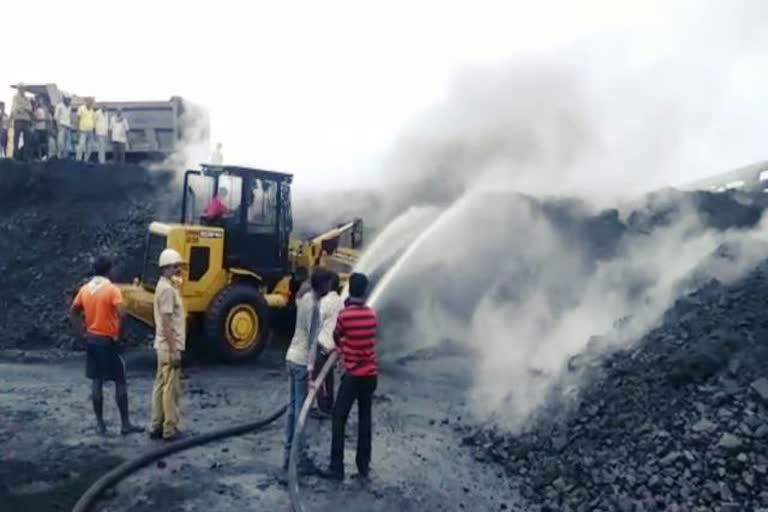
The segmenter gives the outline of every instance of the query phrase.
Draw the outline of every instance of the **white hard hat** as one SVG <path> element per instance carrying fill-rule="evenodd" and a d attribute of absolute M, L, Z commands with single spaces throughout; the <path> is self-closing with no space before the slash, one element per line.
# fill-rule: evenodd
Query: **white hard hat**
<path fill-rule="evenodd" d="M 158 266 L 161 268 L 172 265 L 181 264 L 183 261 L 181 256 L 176 250 L 168 248 L 162 251 L 159 257 Z"/>

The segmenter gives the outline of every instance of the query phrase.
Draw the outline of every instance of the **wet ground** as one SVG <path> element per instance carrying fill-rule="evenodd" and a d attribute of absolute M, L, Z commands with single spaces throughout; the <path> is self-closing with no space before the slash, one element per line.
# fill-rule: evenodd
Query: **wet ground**
<path fill-rule="evenodd" d="M 357 413 L 353 409 L 348 430 L 346 459 L 348 479 L 340 485 L 311 476 L 301 479 L 302 497 L 308 511 L 337 510 L 363 511 L 516 510 L 519 502 L 513 484 L 495 465 L 477 461 L 461 443 L 462 433 L 458 427 L 465 413 L 461 400 L 463 383 L 456 379 L 462 358 L 447 356 L 441 359 L 413 358 L 383 367 L 374 404 L 374 443 L 371 481 L 364 485 L 353 479 Z M 91 482 L 119 463 L 159 445 L 142 434 L 125 438 L 117 434 L 119 422 L 112 389 L 105 390 L 105 416 L 110 433 L 106 438 L 96 435 L 81 356 L 56 357 L 0 357 L 0 510 L 29 512 L 68 511 Z M 264 430 L 199 447 L 172 456 L 132 475 L 104 497 L 94 509 L 99 511 L 238 512 L 246 510 L 290 511 L 285 473 L 281 469 L 284 434 L 283 418 Z M 282 368 L 282 349 L 265 352 L 260 361 L 248 366 L 193 366 L 186 371 L 182 426 L 187 434 L 201 433 L 225 426 L 250 422 L 269 415 L 283 403 L 287 384 Z M 149 397 L 154 371 L 152 352 L 136 351 L 127 354 L 131 408 L 135 422 L 145 425 L 149 418 Z M 330 420 L 310 420 L 308 431 L 310 450 L 319 466 L 326 466 L 330 447 Z"/>

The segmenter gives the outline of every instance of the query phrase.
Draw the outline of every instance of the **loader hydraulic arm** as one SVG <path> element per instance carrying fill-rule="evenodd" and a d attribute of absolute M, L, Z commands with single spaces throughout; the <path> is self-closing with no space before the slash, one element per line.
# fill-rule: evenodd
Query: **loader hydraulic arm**
<path fill-rule="evenodd" d="M 350 247 L 354 249 L 359 248 L 362 244 L 363 221 L 359 217 L 351 222 L 337 226 L 337 227 L 319 235 L 318 235 L 309 241 L 310 244 L 321 244 L 331 241 L 337 240 L 347 233 L 349 233 L 351 238 Z"/>
<path fill-rule="evenodd" d="M 340 225 L 328 231 L 302 242 L 297 241 L 292 244 L 291 253 L 294 266 L 310 269 L 319 266 L 327 266 L 344 273 L 352 268 L 359 255 L 359 249 L 362 245 L 363 239 L 363 221 L 359 218 L 348 223 Z"/>

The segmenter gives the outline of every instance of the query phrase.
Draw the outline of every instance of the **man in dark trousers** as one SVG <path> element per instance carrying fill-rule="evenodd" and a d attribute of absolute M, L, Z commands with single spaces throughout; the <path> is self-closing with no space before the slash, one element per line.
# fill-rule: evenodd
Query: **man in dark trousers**
<path fill-rule="evenodd" d="M 116 400 L 120 413 L 122 426 L 121 433 L 127 435 L 132 433 L 143 432 L 143 428 L 132 425 L 129 419 L 125 363 L 119 353 L 118 345 L 120 337 L 122 309 L 122 295 L 120 289 L 109 280 L 112 266 L 111 260 L 105 257 L 98 257 L 94 263 L 94 275 L 91 280 L 81 287 L 71 307 L 71 314 L 75 323 L 80 325 L 86 341 L 86 375 L 92 382 L 92 403 L 97 422 L 97 431 L 101 434 L 106 434 L 106 427 L 103 418 L 103 381 L 114 381 L 116 388 Z M 84 316 L 84 326 L 80 321 Z"/>
<path fill-rule="evenodd" d="M 335 349 L 334 334 L 339 312 L 343 309 L 343 303 L 339 293 L 340 279 L 336 272 L 328 271 L 329 291 L 320 301 L 319 305 L 320 321 L 320 327 L 317 337 L 317 342 L 310 350 L 310 359 L 313 370 L 311 377 L 312 381 L 316 379 L 331 353 Z M 315 416 L 320 418 L 332 416 L 334 397 L 334 374 L 332 368 L 319 387 L 317 395 L 317 410 Z"/>
<path fill-rule="evenodd" d="M 346 301 L 344 309 L 339 313 L 334 335 L 334 339 L 344 367 L 344 371 L 333 411 L 331 462 L 327 477 L 336 480 L 344 480 L 344 443 L 346 423 L 353 403 L 357 401 L 359 418 L 356 462 L 360 478 L 369 477 L 371 450 L 372 397 L 377 385 L 376 341 L 377 327 L 377 318 L 375 312 L 365 304 L 365 296 L 368 285 L 368 279 L 364 274 L 354 273 L 349 277 L 349 297 Z"/>

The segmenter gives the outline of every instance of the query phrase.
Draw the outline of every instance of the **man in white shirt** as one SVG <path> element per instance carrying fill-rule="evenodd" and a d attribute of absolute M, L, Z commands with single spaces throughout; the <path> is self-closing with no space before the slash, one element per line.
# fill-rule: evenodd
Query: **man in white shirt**
<path fill-rule="evenodd" d="M 32 157 L 31 151 L 32 146 L 31 135 L 32 105 L 30 99 L 26 97 L 24 87 L 19 85 L 13 99 L 11 111 L 11 117 L 13 121 L 14 136 L 13 137 L 13 153 L 15 160 L 26 160 Z M 21 144 L 23 139 L 23 147 Z"/>
<path fill-rule="evenodd" d="M 34 122 L 33 124 L 32 151 L 34 159 L 44 160 L 51 155 L 49 145 L 49 137 L 50 111 L 48 106 L 44 97 L 37 97 L 33 102 L 33 116 Z"/>
<path fill-rule="evenodd" d="M 335 349 L 334 332 L 339 312 L 343 309 L 344 305 L 339 293 L 339 275 L 334 272 L 329 272 L 329 292 L 321 299 L 319 307 L 321 329 L 318 334 L 317 344 L 310 351 L 310 365 L 313 369 L 312 380 L 316 379 L 331 353 Z M 332 414 L 334 402 L 334 373 L 330 371 L 318 389 L 317 404 L 319 412 L 323 415 L 328 416 Z"/>
<path fill-rule="evenodd" d="M 72 115 L 69 98 L 62 97 L 62 100 L 56 105 L 54 113 L 54 120 L 56 125 L 57 135 L 57 154 L 60 159 L 68 158 L 71 144 Z"/>
<path fill-rule="evenodd" d="M 108 115 L 103 108 L 100 107 L 96 110 L 94 115 L 95 125 L 95 133 L 98 151 L 98 160 L 100 164 L 104 164 L 106 161 L 106 154 L 109 130 L 109 120 Z"/>
<path fill-rule="evenodd" d="M 116 164 L 125 164 L 125 154 L 127 147 L 128 140 L 127 135 L 129 130 L 129 126 L 127 121 L 123 115 L 122 109 L 118 109 L 115 115 L 112 119 L 111 128 L 111 138 L 113 146 L 113 152 L 114 156 L 113 161 Z"/>
<path fill-rule="evenodd" d="M 310 370 L 308 366 L 310 347 L 319 332 L 320 323 L 319 302 L 327 292 L 328 280 L 327 273 L 316 269 L 311 275 L 311 290 L 305 293 L 297 299 L 297 317 L 294 335 L 286 355 L 286 362 L 289 378 L 289 401 L 287 413 L 286 432 L 286 447 L 283 467 L 287 469 L 294 433 L 301 409 L 308 393 Z M 312 465 L 307 456 L 303 445 L 301 448 L 300 469 L 304 472 L 312 471 Z"/>

